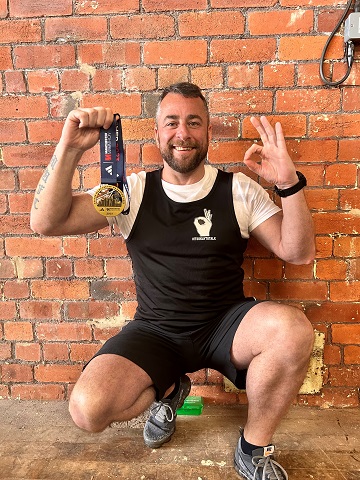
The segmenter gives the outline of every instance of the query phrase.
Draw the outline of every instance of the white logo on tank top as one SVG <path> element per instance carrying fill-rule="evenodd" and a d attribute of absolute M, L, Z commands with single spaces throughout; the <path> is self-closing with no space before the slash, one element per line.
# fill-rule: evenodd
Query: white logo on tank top
<path fill-rule="evenodd" d="M 204 209 L 204 216 L 200 216 L 195 218 L 194 221 L 194 225 L 199 235 L 199 237 L 193 237 L 192 240 L 216 240 L 216 237 L 211 237 L 210 235 L 210 231 L 212 227 L 212 215 L 211 210 Z"/>

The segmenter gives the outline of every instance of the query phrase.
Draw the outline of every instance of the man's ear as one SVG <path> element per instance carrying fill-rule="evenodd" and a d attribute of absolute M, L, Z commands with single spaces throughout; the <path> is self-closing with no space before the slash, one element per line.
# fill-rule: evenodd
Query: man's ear
<path fill-rule="evenodd" d="M 154 136 L 156 143 L 157 147 L 159 147 L 159 138 L 158 129 L 156 125 L 154 128 Z"/>
<path fill-rule="evenodd" d="M 212 139 L 212 125 L 210 122 L 208 128 L 208 133 L 209 141 L 213 140 Z"/>

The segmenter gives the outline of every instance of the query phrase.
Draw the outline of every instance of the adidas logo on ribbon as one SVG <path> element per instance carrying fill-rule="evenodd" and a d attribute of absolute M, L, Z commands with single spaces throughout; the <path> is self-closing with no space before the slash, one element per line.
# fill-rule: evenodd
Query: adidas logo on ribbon
<path fill-rule="evenodd" d="M 108 173 L 111 177 L 113 173 L 113 169 L 112 165 L 110 165 L 105 168 L 105 169 L 107 173 Z"/>

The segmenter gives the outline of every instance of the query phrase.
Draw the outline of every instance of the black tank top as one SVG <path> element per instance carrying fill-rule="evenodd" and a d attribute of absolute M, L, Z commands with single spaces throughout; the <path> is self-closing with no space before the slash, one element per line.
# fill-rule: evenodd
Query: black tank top
<path fill-rule="evenodd" d="M 219 170 L 213 188 L 205 198 L 188 203 L 181 203 L 171 200 L 164 192 L 161 180 L 162 169 L 147 173 L 143 199 L 134 225 L 126 243 L 132 261 L 137 294 L 138 305 L 135 317 L 160 323 L 174 326 L 183 326 L 190 322 L 205 322 L 228 310 L 231 306 L 244 299 L 243 284 L 244 273 L 241 267 L 248 240 L 242 238 L 233 205 L 232 186 L 233 175 Z"/>

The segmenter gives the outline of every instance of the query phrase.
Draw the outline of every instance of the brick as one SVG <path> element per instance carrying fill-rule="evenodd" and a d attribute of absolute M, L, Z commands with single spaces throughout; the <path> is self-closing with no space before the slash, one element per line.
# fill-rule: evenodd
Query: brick
<path fill-rule="evenodd" d="M 341 257 L 356 257 L 360 256 L 360 238 L 357 236 L 353 237 L 349 236 L 340 236 L 334 240 L 334 255 Z"/>
<path fill-rule="evenodd" d="M 359 231 L 360 225 L 360 220 L 356 214 L 338 212 L 318 212 L 314 213 L 313 217 L 315 225 L 315 230 L 317 234 L 351 234 L 355 231 Z"/>
<path fill-rule="evenodd" d="M 343 10 L 335 9 L 328 9 L 319 11 L 318 18 L 318 32 L 325 33 L 331 33 L 334 29 L 343 14 Z"/>
<path fill-rule="evenodd" d="M 360 362 L 360 346 L 350 345 L 349 346 L 345 346 L 344 351 L 344 360 L 345 364 L 359 364 Z"/>
<path fill-rule="evenodd" d="M 212 6 L 215 8 L 229 8 L 233 7 L 238 8 L 244 7 L 248 8 L 253 7 L 267 7 L 274 6 L 279 1 L 277 0 L 222 0 L 212 0 Z"/>
<path fill-rule="evenodd" d="M 13 68 L 13 64 L 12 60 L 11 51 L 10 47 L 6 46 L 0 46 L 0 70 L 4 70 L 11 69 Z"/>
<path fill-rule="evenodd" d="M 357 324 L 332 324 L 332 337 L 333 343 L 348 344 L 360 344 L 360 326 L 357 322 Z"/>
<path fill-rule="evenodd" d="M 254 113 L 272 111 L 273 92 L 266 90 L 257 90 L 255 91 L 234 91 L 212 92 L 209 95 L 209 108 L 212 113 Z"/>
<path fill-rule="evenodd" d="M 284 278 L 291 280 L 296 280 L 300 279 L 309 280 L 313 279 L 314 275 L 313 274 L 313 264 L 305 265 L 298 265 L 286 263 L 285 262 L 284 271 L 285 269 Z"/>
<path fill-rule="evenodd" d="M 175 32 L 174 20 L 172 16 L 168 15 L 146 15 L 117 16 L 110 18 L 110 29 L 111 37 L 115 39 L 132 39 L 155 38 L 165 38 L 174 36 Z"/>
<path fill-rule="evenodd" d="M 203 40 L 176 40 L 178 41 L 149 42 L 145 42 L 144 47 L 144 62 L 147 64 L 161 65 L 172 64 L 204 64 L 207 59 L 207 42 Z"/>
<path fill-rule="evenodd" d="M 5 340 L 26 340 L 30 341 L 33 340 L 33 328 L 31 322 L 5 322 L 4 327 Z"/>
<path fill-rule="evenodd" d="M 126 320 L 132 320 L 134 317 L 136 310 L 137 306 L 137 302 L 135 301 L 128 301 L 124 303 L 123 303 L 121 307 L 121 313 L 122 317 Z"/>
<path fill-rule="evenodd" d="M 348 303 L 344 300 L 343 302 L 335 303 L 331 303 L 327 302 L 323 304 L 315 305 L 309 305 L 305 307 L 305 312 L 308 318 L 315 323 L 331 323 L 338 322 L 341 317 L 341 322 L 354 323 L 354 321 L 358 321 L 360 309 L 358 304 L 354 303 Z"/>
<path fill-rule="evenodd" d="M 360 65 L 355 62 L 352 67 L 351 72 L 347 79 L 343 82 L 342 86 L 348 86 L 359 85 L 359 81 Z M 347 72 L 347 66 L 346 62 L 338 62 L 333 65 L 333 74 L 332 79 L 337 80 L 342 79 Z"/>
<path fill-rule="evenodd" d="M 85 72 L 77 70 L 64 70 L 60 78 L 61 82 L 61 86 L 63 91 L 76 91 L 78 90 L 83 92 L 89 90 L 89 74 Z"/>
<path fill-rule="evenodd" d="M 336 365 L 340 364 L 341 360 L 341 351 L 339 347 L 340 346 L 330 345 L 325 345 L 324 350 L 324 363 L 327 365 Z"/>
<path fill-rule="evenodd" d="M 283 275 L 283 262 L 278 259 L 274 258 L 272 259 L 255 259 L 254 266 L 254 277 L 257 279 L 281 279 Z"/>
<path fill-rule="evenodd" d="M 162 163 L 162 158 L 160 153 L 159 150 L 155 144 L 147 144 L 143 146 L 142 153 L 142 159 L 143 165 L 161 165 Z"/>
<path fill-rule="evenodd" d="M 358 154 L 360 147 L 360 139 L 355 138 L 357 139 L 339 139 L 339 147 L 338 160 L 341 161 L 355 161 L 355 163 L 358 159 Z"/>
<path fill-rule="evenodd" d="M 285 137 L 303 137 L 306 133 L 306 115 L 293 115 L 289 114 L 285 116 L 269 115 L 267 114 L 266 116 L 270 123 L 274 126 L 276 122 L 280 122 L 284 133 Z M 250 122 L 250 115 L 244 119 L 242 129 L 242 138 L 259 138 L 259 135 L 257 131 Z M 288 150 L 291 156 L 294 161 L 301 161 L 301 157 L 296 158 L 297 152 L 302 150 L 300 145 L 307 141 L 291 140 L 291 139 L 287 141 Z M 292 145 L 296 146 L 296 149 L 291 150 Z"/>
<path fill-rule="evenodd" d="M 340 91 L 324 90 L 325 89 L 319 90 L 311 89 L 313 90 L 301 89 L 294 89 L 292 90 L 276 92 L 276 111 L 281 112 L 291 112 L 295 111 L 304 112 L 312 112 L 316 111 L 320 112 L 324 111 L 329 112 L 334 111 L 338 111 L 340 107 Z"/>
<path fill-rule="evenodd" d="M 52 341 L 52 340 L 61 341 L 66 341 L 70 340 L 75 341 L 87 341 L 91 340 L 91 328 L 88 324 L 80 323 L 66 322 L 68 323 L 37 323 L 36 328 L 37 337 L 41 340 Z"/>
<path fill-rule="evenodd" d="M 62 93 L 59 95 L 50 97 L 50 113 L 51 117 L 60 117 L 64 118 L 73 110 L 80 107 L 82 93 L 79 98 L 79 96 L 68 93 Z"/>
<path fill-rule="evenodd" d="M 12 398 L 20 398 L 23 400 L 35 400 L 39 401 L 60 400 L 65 400 L 65 388 L 61 385 L 54 385 L 46 384 L 48 385 L 34 384 L 25 384 L 23 385 L 19 384 L 17 385 L 12 385 L 11 390 Z"/>
<path fill-rule="evenodd" d="M 299 140 L 287 140 L 287 148 L 290 155 L 294 162 L 304 162 L 308 163 L 313 162 L 320 162 L 324 161 L 329 162 L 335 162 L 337 158 L 337 141 L 329 139 L 323 140 L 318 140 L 314 139 L 308 140 L 303 138 Z M 288 136 L 292 129 L 290 124 L 288 127 L 284 124 L 283 128 L 287 136 Z M 301 120 L 306 118 L 301 116 Z M 287 116 L 284 120 L 286 121 Z"/>
<path fill-rule="evenodd" d="M 14 301 L 9 301 L 3 300 L 1 304 L 0 315 L 0 320 L 11 320 L 15 319 L 17 315 L 16 310 L 16 305 Z"/>
<path fill-rule="evenodd" d="M 308 301 L 323 301 L 327 299 L 327 287 L 325 282 L 321 281 L 314 282 L 310 281 L 303 282 L 289 281 L 281 282 L 275 282 L 270 285 L 270 296 L 272 300 L 295 300 L 304 301 L 305 298 Z"/>
<path fill-rule="evenodd" d="M 46 252 L 46 256 L 61 256 L 61 239 L 57 237 L 20 237 L 22 238 L 8 237 L 5 242 L 8 255 L 12 256 L 31 257 L 36 256 L 34 257 L 42 256 Z"/>
<path fill-rule="evenodd" d="M 104 17 L 99 17 L 93 16 L 91 17 L 73 17 L 49 18 L 45 20 L 45 37 L 46 41 L 59 41 L 59 39 L 68 42 L 77 42 L 89 40 L 107 40 L 107 19 Z"/>
<path fill-rule="evenodd" d="M 7 17 L 9 12 L 8 11 L 7 0 L 0 0 L 0 18 L 4 18 Z"/>
<path fill-rule="evenodd" d="M 199 86 L 202 90 L 206 89 L 215 88 L 220 88 L 224 86 L 223 72 L 221 67 L 213 66 L 209 66 L 205 67 L 195 67 L 191 69 L 191 76 L 192 82 Z"/>
<path fill-rule="evenodd" d="M 331 301 L 338 302 L 346 301 L 351 302 L 358 301 L 360 293 L 360 281 L 341 281 L 334 283 L 330 283 L 330 295 L 329 297 Z"/>
<path fill-rule="evenodd" d="M 320 58 L 324 45 L 326 41 L 326 37 L 313 35 L 305 36 L 284 36 L 279 38 L 278 60 L 283 61 L 294 60 L 298 61 L 305 60 L 316 60 Z M 325 58 L 340 59 L 343 57 L 343 39 L 335 36 L 332 41 L 328 50 Z"/>
<path fill-rule="evenodd" d="M 40 97 L 18 96 L 13 96 L 9 97 L 0 97 L 0 114 L 1 118 L 28 118 L 45 117 L 48 111 L 46 98 Z"/>
<path fill-rule="evenodd" d="M 91 281 L 91 297 L 95 300 L 103 300 L 116 301 L 133 300 L 136 298 L 134 281 L 124 280 L 119 281 L 115 280 L 101 280 L 99 281 Z"/>
<path fill-rule="evenodd" d="M 3 214 L 7 212 L 8 210 L 8 195 L 2 194 L 0 194 L 0 214 Z"/>
<path fill-rule="evenodd" d="M 265 300 L 267 297 L 267 287 L 264 282 L 246 281 L 244 283 L 244 290 L 245 296 L 252 296 L 260 300 Z"/>
<path fill-rule="evenodd" d="M 346 367 L 348 368 L 331 366 L 329 368 L 329 384 L 334 387 L 347 387 L 351 386 L 358 387 L 360 383 L 360 367 L 355 366 L 353 367 Z"/>
<path fill-rule="evenodd" d="M 76 277 L 104 277 L 104 271 L 103 260 L 99 259 L 86 258 L 82 259 L 75 260 L 74 265 L 74 273 Z"/>
<path fill-rule="evenodd" d="M 156 0 L 142 0 L 142 6 L 145 11 L 168 11 L 181 10 L 206 9 L 207 5 L 207 0 L 169 0 L 165 3 L 160 3 Z"/>
<path fill-rule="evenodd" d="M 107 278 L 128 278 L 132 276 L 132 267 L 130 259 L 111 259 L 106 261 L 106 267 L 105 265 L 106 273 Z"/>
<path fill-rule="evenodd" d="M 229 87 L 239 88 L 252 87 L 258 87 L 260 82 L 259 67 L 258 65 L 238 65 L 234 66 L 228 66 L 228 83 Z"/>
<path fill-rule="evenodd" d="M 236 139 L 239 137 L 240 129 L 240 123 L 239 119 L 234 116 L 225 116 L 221 117 L 214 117 L 211 119 L 212 129 L 212 139 L 222 139 L 227 138 L 232 139 Z"/>
<path fill-rule="evenodd" d="M 316 267 L 315 274 L 315 278 L 322 280 L 340 280 L 345 279 L 348 268 L 348 264 L 346 261 L 339 259 L 326 259 L 324 260 L 317 260 L 315 265 Z"/>
<path fill-rule="evenodd" d="M 245 24 L 244 16 L 241 12 L 235 11 L 229 11 L 225 12 L 221 11 L 203 12 L 196 12 L 179 14 L 178 25 L 180 36 L 186 37 L 193 36 L 197 37 L 201 36 L 240 35 L 244 34 Z"/>
<path fill-rule="evenodd" d="M 6 92 L 9 93 L 25 93 L 26 91 L 26 87 L 24 77 L 24 75 L 22 71 L 11 71 L 9 72 L 5 72 L 5 80 Z"/>
<path fill-rule="evenodd" d="M 40 280 L 34 280 L 32 283 L 32 294 L 35 299 L 55 299 L 59 298 L 66 299 L 87 299 L 89 296 L 89 286 L 87 281 L 73 280 L 48 280 L 44 281 Z"/>
<path fill-rule="evenodd" d="M 354 407 L 358 407 L 359 405 L 358 393 L 355 388 L 323 388 L 321 395 L 316 395 L 310 396 L 308 395 L 298 396 L 298 401 L 300 405 L 312 406 L 317 407 L 327 408 L 334 407 L 341 408 Z"/>
<path fill-rule="evenodd" d="M 60 138 L 63 126 L 63 122 L 58 121 L 40 120 L 38 121 L 31 121 L 27 122 L 29 139 L 31 143 L 52 142 L 58 142 Z"/>
<path fill-rule="evenodd" d="M 153 118 L 146 118 L 144 119 L 124 119 L 122 122 L 123 135 L 124 141 L 143 140 L 150 140 L 154 138 L 154 130 L 155 122 Z"/>
<path fill-rule="evenodd" d="M 10 259 L 1 259 L 0 257 L 0 278 L 5 279 L 14 278 L 15 276 L 15 263 Z"/>
<path fill-rule="evenodd" d="M 11 43 L 15 44 L 20 43 L 36 43 L 41 41 L 41 25 L 39 20 L 31 19 L 33 20 L 4 20 L 0 21 L 0 43 Z"/>
<path fill-rule="evenodd" d="M 305 87 L 306 86 L 322 86 L 323 84 L 320 77 L 319 72 L 319 66 L 318 62 L 316 63 L 306 63 L 297 65 L 297 85 Z M 325 64 L 324 73 L 326 77 L 328 75 L 327 68 L 327 64 Z"/>
<path fill-rule="evenodd" d="M 112 302 L 92 301 L 90 302 L 72 302 L 67 304 L 67 315 L 69 319 L 84 320 L 89 320 L 109 318 L 116 316 L 119 312 L 119 307 L 117 302 Z"/>
<path fill-rule="evenodd" d="M 13 234 L 31 234 L 32 232 L 29 226 L 29 215 L 20 215 L 12 216 L 7 215 L 3 216 L 0 216 L 0 233 L 6 234 L 10 231 Z"/>
<path fill-rule="evenodd" d="M 21 299 L 28 298 L 29 296 L 29 286 L 27 282 L 21 281 L 14 281 L 8 280 L 4 285 L 3 289 L 3 293 L 7 299 Z"/>
<path fill-rule="evenodd" d="M 43 343 L 43 353 L 45 361 L 67 361 L 70 359 L 69 354 L 69 347 L 67 343 L 53 342 L 51 343 Z"/>
<path fill-rule="evenodd" d="M 245 151 L 252 145 L 248 142 L 229 141 L 227 142 L 221 142 L 211 143 L 209 147 L 208 159 L 210 164 L 221 164 L 234 163 L 238 159 L 244 157 Z"/>
<path fill-rule="evenodd" d="M 353 164 L 334 164 L 325 167 L 325 184 L 333 186 L 340 186 L 355 187 L 357 183 L 357 165 Z"/>
<path fill-rule="evenodd" d="M 9 197 L 9 202 L 10 212 L 13 213 L 27 213 L 30 211 L 33 199 L 33 194 L 27 193 L 10 193 L 8 199 Z"/>
<path fill-rule="evenodd" d="M 100 348 L 100 346 L 98 343 L 84 344 L 85 343 L 80 344 L 73 343 L 71 346 L 70 357 L 72 361 L 77 362 L 85 362 L 89 361 Z"/>
<path fill-rule="evenodd" d="M 25 142 L 26 138 L 25 122 L 21 120 L 14 120 L 16 121 L 8 120 L 0 120 L 0 143 L 6 143 Z"/>
<path fill-rule="evenodd" d="M 189 67 L 185 65 L 181 66 L 181 65 L 175 67 L 171 67 L 171 65 L 158 69 L 158 84 L 159 88 L 163 88 L 171 84 L 179 82 L 189 81 Z"/>
<path fill-rule="evenodd" d="M 24 361 L 32 362 L 36 362 L 40 361 L 40 345 L 36 343 L 21 343 L 17 342 L 15 348 L 15 358 Z"/>
<path fill-rule="evenodd" d="M 127 12 L 134 12 L 139 10 L 139 4 L 138 0 L 123 0 L 119 3 L 118 0 L 110 0 L 102 1 L 101 3 L 95 4 L 90 0 L 84 0 L 83 2 L 77 2 L 74 6 L 74 12 L 77 14 L 90 14 L 94 15 L 99 14 L 120 13 Z"/>
<path fill-rule="evenodd" d="M 20 307 L 20 317 L 23 319 L 46 320 L 50 319 L 54 320 L 60 320 L 61 316 L 61 301 L 49 301 L 33 300 L 31 301 L 21 302 Z"/>
<path fill-rule="evenodd" d="M 294 65 L 275 63 L 271 63 L 263 66 L 263 86 L 266 87 L 276 87 L 276 88 L 289 86 L 290 87 L 294 85 L 294 81 L 295 73 Z"/>
<path fill-rule="evenodd" d="M 62 259 L 56 258 L 58 259 L 50 259 L 46 260 L 46 276 L 50 278 L 55 277 L 61 278 L 62 277 L 68 277 L 72 276 L 72 263 L 70 259 Z"/>
<path fill-rule="evenodd" d="M 105 64 L 110 66 L 127 65 L 135 65 L 140 63 L 140 44 L 135 42 L 118 42 L 113 44 L 105 43 L 98 44 L 90 43 L 78 44 L 78 57 L 81 64 L 87 64 L 91 65 L 96 64 Z"/>
<path fill-rule="evenodd" d="M 343 210 L 356 209 L 360 208 L 360 200 L 357 188 L 353 189 L 339 190 L 339 200 L 340 208 Z"/>
<path fill-rule="evenodd" d="M 29 382 L 33 381 L 33 376 L 32 367 L 28 365 L 12 364 L 4 364 L 2 367 L 2 381 L 6 383 L 8 382 L 15 383 Z"/>
<path fill-rule="evenodd" d="M 0 360 L 7 360 L 11 358 L 12 356 L 12 354 L 11 343 L 9 342 L 6 343 L 2 340 L 0 344 Z"/>
<path fill-rule="evenodd" d="M 57 72 L 53 71 L 45 70 L 38 70 L 34 71 L 28 71 L 27 76 L 29 92 L 32 93 L 44 93 L 57 92 L 59 89 L 59 84 Z"/>
<path fill-rule="evenodd" d="M 319 189 L 317 190 L 308 190 L 305 192 L 307 201 L 309 206 L 312 210 L 336 210 L 338 206 L 338 197 L 339 193 L 338 189 Z"/>
<path fill-rule="evenodd" d="M 117 91 L 121 90 L 122 78 L 122 71 L 118 69 L 97 69 L 94 74 L 92 81 L 93 90 L 96 92 L 99 91 Z"/>
<path fill-rule="evenodd" d="M 98 256 L 106 258 L 112 257 L 127 256 L 127 250 L 123 239 L 119 237 L 113 237 L 109 238 L 105 237 L 104 238 L 90 239 L 89 246 L 89 254 L 96 257 Z"/>
<path fill-rule="evenodd" d="M 47 364 L 42 365 L 35 366 L 35 373 L 34 371 L 35 378 L 38 382 L 51 383 L 57 382 L 72 383 L 76 381 L 80 375 L 82 369 L 82 365 L 67 365 Z"/>
<path fill-rule="evenodd" d="M 87 241 L 85 237 L 63 237 L 63 243 L 64 255 L 68 256 L 77 257 L 82 257 L 86 255 L 87 251 Z"/>
<path fill-rule="evenodd" d="M 227 39 L 219 40 L 215 39 L 211 41 L 210 50 L 210 62 L 235 62 L 239 63 L 244 62 L 262 62 L 275 60 L 276 54 L 276 40 L 269 38 L 267 39 Z"/>
<path fill-rule="evenodd" d="M 136 116 L 141 114 L 141 95 L 137 93 L 130 93 L 125 94 L 94 94 L 96 95 L 85 94 L 83 97 L 83 107 L 91 107 L 95 105 L 100 105 L 104 107 L 111 107 L 113 110 L 121 115 L 132 116 Z M 145 123 L 149 119 L 144 119 Z M 122 125 L 124 122 L 122 120 Z"/>
<path fill-rule="evenodd" d="M 11 170 L 9 170 L 2 168 L 0 179 L 0 190 L 4 190 L 4 191 L 8 190 L 12 191 L 15 187 L 15 172 Z"/>
<path fill-rule="evenodd" d="M 31 45 L 27 46 L 20 46 L 14 47 L 14 51 L 15 65 L 17 69 L 38 68 L 52 67 L 51 68 L 71 67 L 75 66 L 75 53 L 74 46 L 68 45 Z"/>
<path fill-rule="evenodd" d="M 138 90 L 142 91 L 149 90 L 154 90 L 156 86 L 155 70 L 144 67 L 138 67 L 126 69 L 125 74 L 125 86 L 127 90 Z"/>
<path fill-rule="evenodd" d="M 314 14 L 312 10 L 304 10 L 298 9 L 296 10 L 272 11 L 265 12 L 261 11 L 251 12 L 248 13 L 248 21 L 250 34 L 254 36 L 261 35 L 273 35 L 275 31 L 277 35 L 286 34 L 292 34 L 309 33 L 312 31 L 314 22 Z"/>
<path fill-rule="evenodd" d="M 61 2 L 57 3 L 50 3 L 45 0 L 38 0 L 35 2 L 31 0 L 12 0 L 10 3 L 10 13 L 12 17 L 36 17 L 66 15 L 71 15 L 72 11 L 72 0 L 65 0 Z"/>
<path fill-rule="evenodd" d="M 351 112 L 358 110 L 360 110 L 360 87 L 347 87 L 343 92 L 343 111 L 346 112 L 346 111 Z"/>
<path fill-rule="evenodd" d="M 336 137 L 334 138 L 357 136 L 360 122 L 360 114 L 332 114 L 324 115 L 318 114 L 320 115 L 311 115 L 309 127 L 314 137 Z"/>

